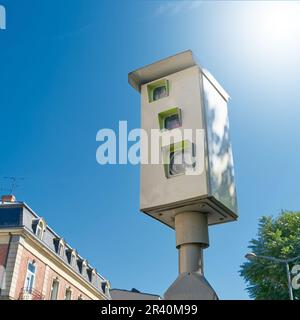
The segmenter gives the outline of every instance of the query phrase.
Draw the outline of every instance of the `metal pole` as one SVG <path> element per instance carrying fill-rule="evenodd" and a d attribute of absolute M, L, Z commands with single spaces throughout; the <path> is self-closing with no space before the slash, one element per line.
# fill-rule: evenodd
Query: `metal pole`
<path fill-rule="evenodd" d="M 192 211 L 178 213 L 175 217 L 176 245 L 179 252 L 179 274 L 177 278 L 167 290 L 164 295 L 165 300 L 214 300 L 218 299 L 217 295 L 204 276 L 203 271 L 203 250 L 209 246 L 207 213 Z"/>
<path fill-rule="evenodd" d="M 288 283 L 289 296 L 290 300 L 293 300 L 293 292 L 292 288 L 291 279 L 290 273 L 289 266 L 288 262 L 285 262 L 286 266 L 287 275 Z"/>
<path fill-rule="evenodd" d="M 202 275 L 203 273 L 203 250 L 201 245 L 192 243 L 190 244 L 184 244 L 179 247 L 179 274 L 181 274 L 187 272 L 192 272 L 199 271 Z"/>
<path fill-rule="evenodd" d="M 197 271 L 203 274 L 203 249 L 208 247 L 209 243 L 208 236 L 208 230 L 207 215 L 199 212 L 183 212 L 185 213 L 180 213 L 175 216 L 176 244 L 179 251 L 179 275 L 188 272 L 195 272 Z"/>

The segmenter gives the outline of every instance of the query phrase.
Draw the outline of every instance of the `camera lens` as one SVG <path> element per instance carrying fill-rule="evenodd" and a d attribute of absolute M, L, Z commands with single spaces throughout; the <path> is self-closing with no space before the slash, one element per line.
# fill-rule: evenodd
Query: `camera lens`
<path fill-rule="evenodd" d="M 153 99 L 154 101 L 162 98 L 167 96 L 167 93 L 166 86 L 158 86 L 160 87 L 156 87 L 153 91 Z"/>
<path fill-rule="evenodd" d="M 184 151 L 183 150 L 179 150 L 179 151 L 172 152 L 170 153 L 170 157 L 169 174 L 172 176 L 177 175 L 184 174 L 186 170 L 189 166 L 185 161 Z"/>
<path fill-rule="evenodd" d="M 169 130 L 180 127 L 180 123 L 179 116 L 178 114 L 172 114 L 174 115 L 167 116 L 164 120 L 164 128 L 168 130 Z"/>

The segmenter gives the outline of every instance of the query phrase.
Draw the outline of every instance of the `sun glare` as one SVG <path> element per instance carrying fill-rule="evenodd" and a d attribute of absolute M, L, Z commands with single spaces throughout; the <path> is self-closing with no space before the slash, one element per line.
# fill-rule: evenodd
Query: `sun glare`
<path fill-rule="evenodd" d="M 300 30 L 300 3 L 296 2 L 288 1 L 284 2 L 278 2 L 266 3 L 262 8 L 257 27 L 257 32 L 260 32 L 260 37 L 264 37 L 267 42 L 271 45 L 275 46 L 282 45 L 291 45 L 295 42 L 299 42 Z"/>

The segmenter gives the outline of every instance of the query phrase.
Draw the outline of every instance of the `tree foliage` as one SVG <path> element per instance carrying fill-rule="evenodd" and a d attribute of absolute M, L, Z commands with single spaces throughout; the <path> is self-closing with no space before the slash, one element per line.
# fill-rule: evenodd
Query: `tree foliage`
<path fill-rule="evenodd" d="M 257 255 L 270 256 L 283 259 L 293 258 L 300 255 L 300 212 L 282 211 L 280 215 L 276 218 L 265 216 L 260 218 L 257 238 L 250 241 L 249 250 Z M 289 299 L 288 291 L 287 276 L 285 264 L 281 263 L 280 264 L 262 259 L 256 259 L 245 262 L 241 267 L 240 273 L 247 283 L 247 290 L 251 298 L 257 299 L 274 300 L 285 300 Z M 294 299 L 300 299 L 300 289 L 293 291 L 294 295 Z M 290 268 L 295 264 L 300 263 L 300 261 L 293 262 Z"/>

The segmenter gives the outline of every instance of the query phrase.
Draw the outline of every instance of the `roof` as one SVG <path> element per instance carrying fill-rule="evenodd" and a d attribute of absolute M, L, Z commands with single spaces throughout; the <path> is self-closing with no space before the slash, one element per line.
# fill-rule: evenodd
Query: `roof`
<path fill-rule="evenodd" d="M 112 300 L 161 300 L 161 298 L 159 295 L 146 293 L 140 291 L 134 288 L 132 290 L 116 289 L 112 289 L 111 288 L 110 293 Z"/>
<path fill-rule="evenodd" d="M 128 78 L 129 83 L 131 84 L 133 88 L 140 92 L 141 85 L 166 76 L 176 72 L 178 72 L 190 67 L 197 65 L 191 50 L 185 51 L 145 66 L 134 71 L 129 73 Z"/>
<path fill-rule="evenodd" d="M 5 228 L 22 227 L 26 229 L 44 245 L 52 251 L 65 263 L 100 292 L 106 294 L 105 290 L 103 290 L 103 284 L 109 282 L 97 272 L 95 268 L 88 264 L 86 268 L 82 268 L 82 263 L 87 260 L 81 257 L 69 244 L 46 224 L 42 239 L 39 239 L 36 235 L 36 229 L 40 220 L 46 221 L 39 216 L 24 202 L 15 202 L 13 203 L 0 203 L 0 229 Z M 58 246 L 62 239 L 65 245 L 63 252 L 60 256 L 58 253 Z M 73 250 L 76 252 L 76 260 L 71 264 L 71 254 Z M 96 276 L 91 277 L 92 271 Z"/>
<path fill-rule="evenodd" d="M 139 92 L 141 91 L 141 86 L 152 81 L 165 77 L 169 75 L 183 70 L 194 66 L 198 66 L 202 72 L 206 77 L 215 87 L 226 100 L 230 99 L 228 94 L 211 74 L 207 69 L 203 69 L 197 61 L 197 59 L 191 50 L 187 50 L 180 53 L 171 56 L 148 65 L 147 65 L 129 73 L 128 76 L 128 81 L 131 86 Z"/>

